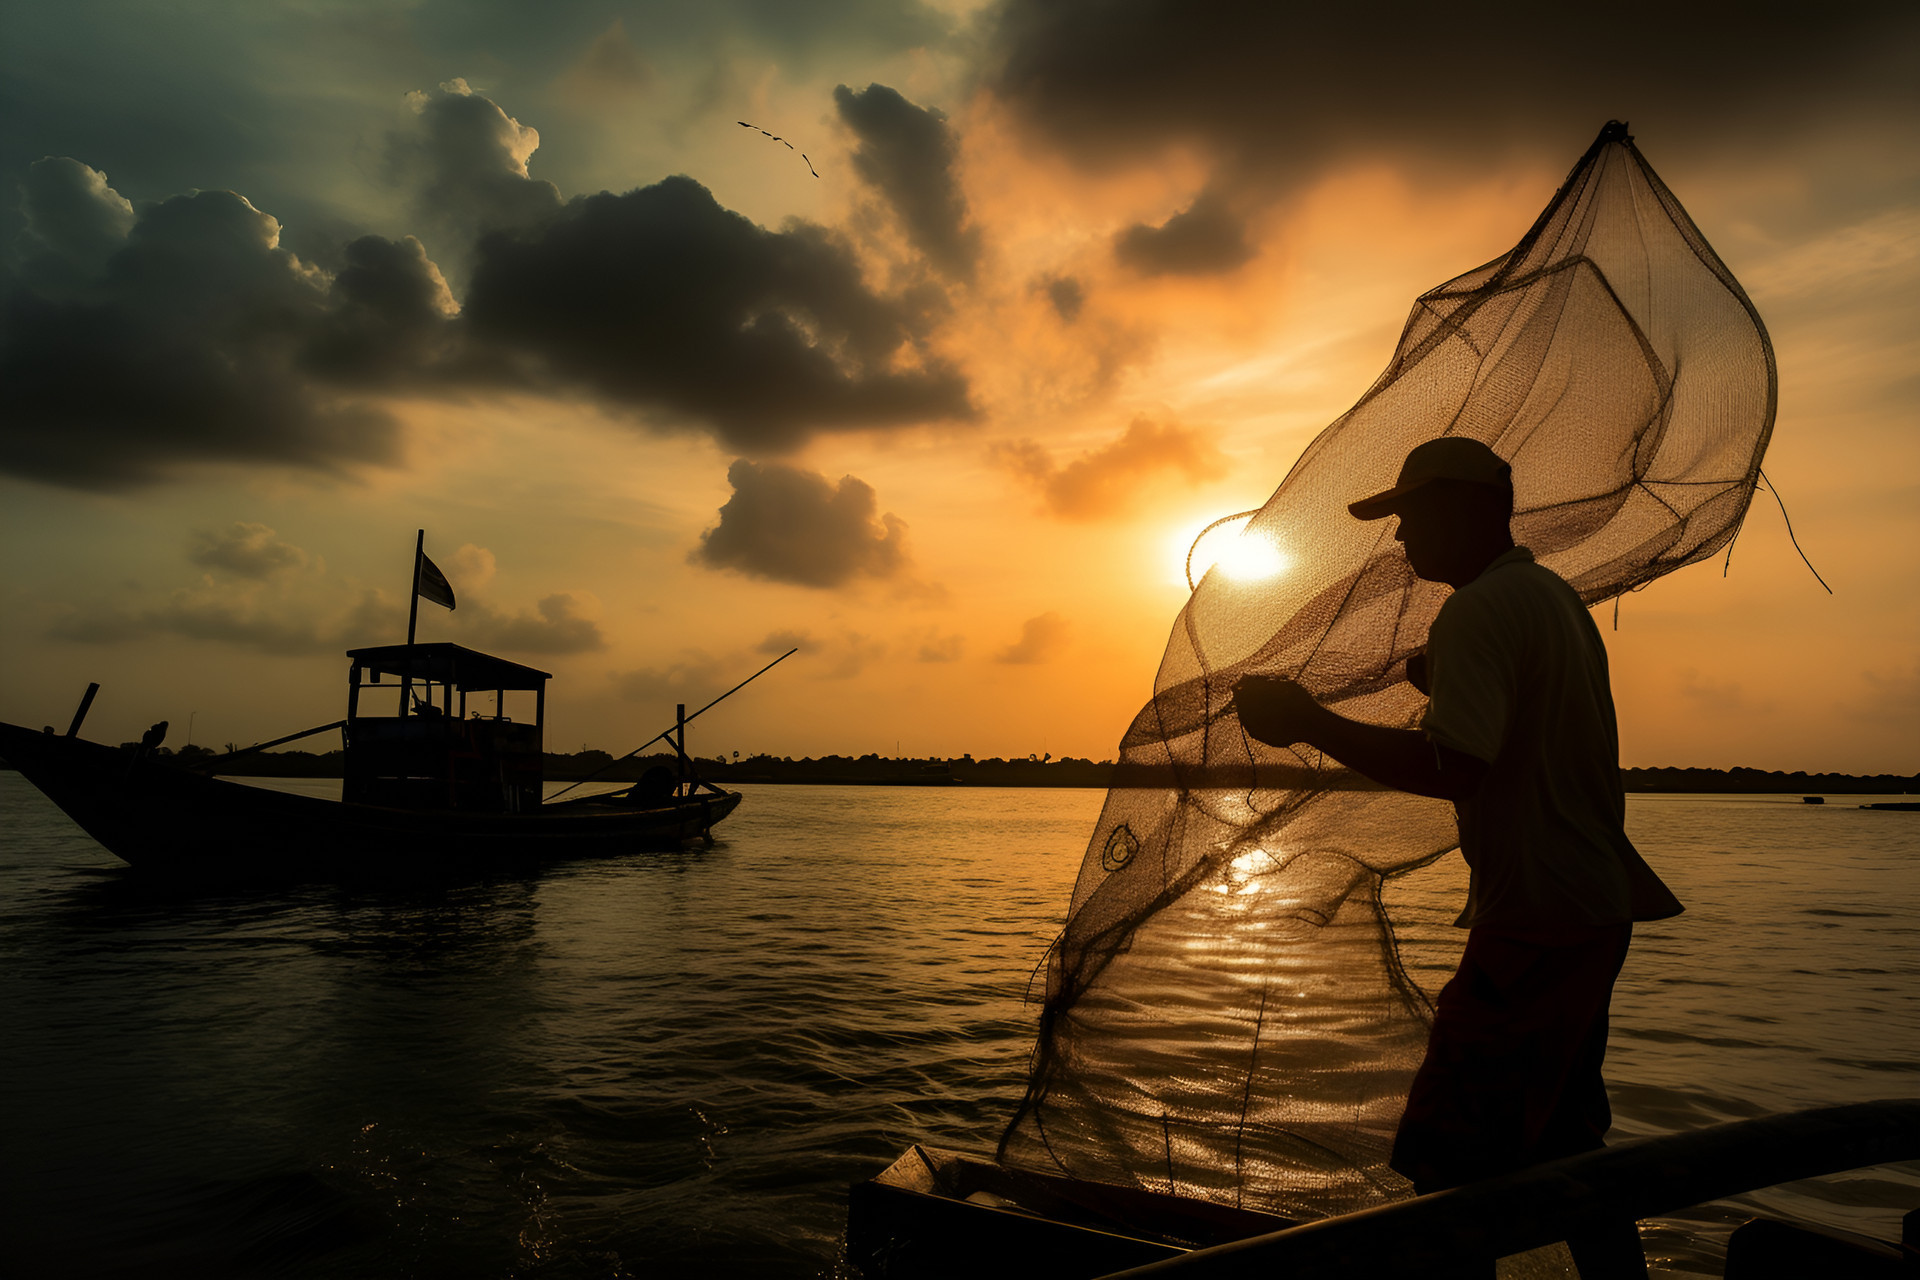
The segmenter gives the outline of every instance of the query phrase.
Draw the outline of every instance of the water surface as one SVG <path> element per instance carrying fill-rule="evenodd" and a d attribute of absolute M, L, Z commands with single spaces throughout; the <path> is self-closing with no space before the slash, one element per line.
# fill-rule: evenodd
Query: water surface
<path fill-rule="evenodd" d="M 753 787 L 715 846 L 428 888 L 169 891 L 132 876 L 13 773 L 0 772 L 0 991 L 7 1017 L 0 1072 L 6 1099 L 0 1264 L 19 1275 L 543 1276 L 829 1276 L 843 1273 L 845 1186 L 876 1171 L 912 1142 L 990 1149 L 1019 1095 L 1034 1031 L 1026 984 L 1058 927 L 1102 793 L 1050 790 Z M 1817 809 L 1786 797 L 1632 798 L 1629 831 L 1690 909 L 1676 920 L 1642 927 L 1616 997 L 1610 1068 L 1619 1138 L 1664 1133 L 1769 1111 L 1920 1094 L 1920 815 L 1862 812 L 1845 796 Z M 1717 1275 L 1725 1231 L 1759 1205 L 1888 1237 L 1920 1198 L 1920 1167 L 1908 1165 L 1818 1180 L 1648 1226 L 1657 1272 Z M 1459 939 L 1444 923 L 1459 886 L 1457 856 L 1397 890 L 1424 981 L 1441 980 Z"/>

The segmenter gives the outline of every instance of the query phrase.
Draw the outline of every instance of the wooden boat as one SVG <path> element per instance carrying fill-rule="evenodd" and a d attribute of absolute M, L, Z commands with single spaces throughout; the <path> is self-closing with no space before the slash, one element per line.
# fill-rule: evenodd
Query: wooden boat
<path fill-rule="evenodd" d="M 1017 1261 L 1017 1272 L 1063 1280 L 1080 1280 L 1180 1256 L 1197 1249 L 1284 1230 L 1296 1224 L 1275 1215 L 1139 1189 L 1089 1182 L 995 1163 L 991 1159 L 916 1145 L 873 1179 L 852 1186 L 849 1199 L 848 1260 L 867 1280 L 930 1280 L 991 1275 Z"/>
<path fill-rule="evenodd" d="M 155 753 L 158 733 L 138 747 L 108 747 L 77 736 L 95 685 L 64 736 L 0 722 L 0 754 L 109 851 L 136 867 L 229 879 L 423 873 L 584 857 L 610 857 L 705 837 L 740 804 L 741 795 L 699 781 L 684 750 L 686 715 L 666 734 L 680 767 L 656 772 L 624 792 L 543 803 L 542 751 L 547 673 L 454 644 L 433 642 L 352 650 L 346 719 L 248 749 L 255 750 L 338 728 L 344 735 L 345 773 L 340 801 L 276 791 L 211 776 L 229 754 L 198 768 Z M 532 694 L 533 719 L 521 723 L 504 716 L 509 693 Z M 468 713 L 469 694 L 494 694 L 494 714 Z M 368 714 L 380 693 L 398 696 L 387 714 Z"/>
<path fill-rule="evenodd" d="M 850 1188 L 847 1260 L 869 1280 L 908 1280 L 1000 1274 L 1040 1274 L 1059 1279 L 1316 1277 L 1379 1280 L 1435 1274 L 1539 1249 L 1608 1223 L 1643 1220 L 1782 1183 L 1920 1157 L 1920 1099 L 1892 1099 L 1736 1121 L 1682 1133 L 1630 1141 L 1469 1185 L 1301 1225 L 1227 1206 L 998 1165 L 991 1161 L 916 1146 L 875 1178 Z M 1891 1243 L 1761 1218 L 1735 1231 L 1728 1253 L 1728 1280 L 1783 1280 L 1787 1277 L 1911 1275 L 1920 1258 L 1920 1209 L 1906 1216 L 1902 1242 Z"/>

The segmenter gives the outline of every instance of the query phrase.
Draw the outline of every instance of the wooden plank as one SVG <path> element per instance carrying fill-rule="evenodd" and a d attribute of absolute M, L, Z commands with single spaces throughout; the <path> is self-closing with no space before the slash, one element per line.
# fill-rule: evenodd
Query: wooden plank
<path fill-rule="evenodd" d="M 1509 1256 L 1612 1223 L 1637 1221 L 1736 1194 L 1834 1172 L 1920 1158 L 1920 1100 L 1890 1100 L 1765 1117 L 1624 1144 L 1525 1169 L 1518 1173 L 1114 1273 L 1107 1280 L 1157 1280 L 1162 1277 L 1214 1280 L 1229 1277 L 1339 1276 L 1343 1280 L 1399 1280 L 1463 1262 Z"/>

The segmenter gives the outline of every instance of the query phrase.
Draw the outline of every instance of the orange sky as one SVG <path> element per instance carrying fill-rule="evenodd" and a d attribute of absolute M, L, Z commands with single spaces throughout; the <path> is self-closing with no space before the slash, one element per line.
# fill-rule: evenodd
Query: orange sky
<path fill-rule="evenodd" d="M 1306 86 L 1270 85 L 1210 24 L 1065 40 L 1023 6 L 818 5 L 805 31 L 746 4 L 715 17 L 669 6 L 561 7 L 535 31 L 506 7 L 453 33 L 422 13 L 359 22 L 310 8 L 266 8 L 242 27 L 174 30 L 167 48 L 80 17 L 11 32 L 21 97 L 0 156 L 23 195 L 7 226 L 9 319 L 0 339 L 14 401 L 0 434 L 2 719 L 63 725 L 89 679 L 103 684 L 87 733 L 116 742 L 165 717 L 178 744 L 257 741 L 340 715 L 346 647 L 402 640 L 414 529 L 461 596 L 455 614 L 422 604 L 420 638 L 460 640 L 552 671 L 549 746 L 628 748 L 796 643 L 801 653 L 695 727 L 696 752 L 1109 756 L 1143 700 L 1181 602 L 1186 544 L 1209 519 L 1262 504 L 1304 446 L 1379 374 L 1415 294 L 1510 248 L 1603 121 L 1617 115 L 1752 296 L 1777 346 L 1781 409 L 1766 466 L 1831 597 L 1798 560 L 1771 497 L 1757 498 L 1730 564 L 1693 565 L 1599 613 L 1613 659 L 1624 763 L 1908 773 L 1920 770 L 1920 117 L 1911 95 L 1915 27 L 1898 13 L 1747 52 L 1802 71 L 1770 85 L 1795 111 L 1681 81 L 1680 62 L 1632 75 L 1514 71 L 1510 91 L 1437 106 L 1408 93 L 1343 104 L 1310 47 L 1285 64 Z M 654 191 L 595 207 L 618 228 L 595 240 L 580 196 Z M 649 236 L 645 268 L 622 276 L 621 247 Z M 167 198 L 233 190 L 246 205 Z"/>

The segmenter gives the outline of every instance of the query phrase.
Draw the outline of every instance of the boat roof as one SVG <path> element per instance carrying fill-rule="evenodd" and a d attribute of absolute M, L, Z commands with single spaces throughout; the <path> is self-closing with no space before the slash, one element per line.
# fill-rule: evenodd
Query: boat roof
<path fill-rule="evenodd" d="M 383 674 L 451 685 L 460 690 L 540 690 L 551 676 L 545 672 L 452 643 L 438 642 L 367 647 L 348 651 L 347 656 L 359 666 Z"/>

